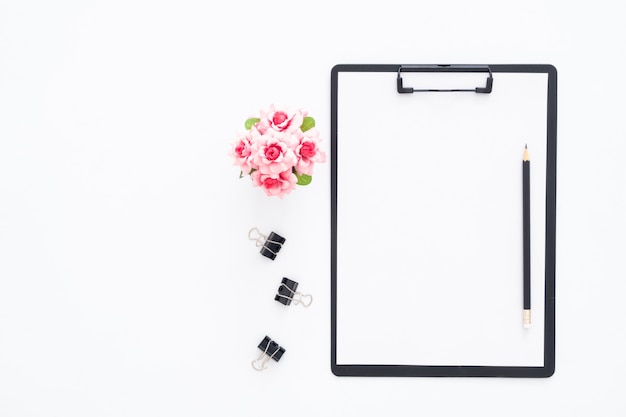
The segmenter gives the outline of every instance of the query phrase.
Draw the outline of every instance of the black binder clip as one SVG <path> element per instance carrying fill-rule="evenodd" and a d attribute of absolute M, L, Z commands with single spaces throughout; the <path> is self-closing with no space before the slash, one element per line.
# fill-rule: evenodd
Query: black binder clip
<path fill-rule="evenodd" d="M 285 277 L 282 280 L 277 293 L 274 299 L 279 302 L 285 305 L 289 305 L 293 302 L 294 305 L 302 304 L 305 307 L 309 307 L 313 300 L 313 298 L 310 294 L 302 294 L 296 290 L 298 286 L 298 282 L 296 282 Z"/>
<path fill-rule="evenodd" d="M 278 362 L 282 356 L 285 352 L 284 348 L 280 346 L 268 336 L 265 336 L 258 346 L 258 347 L 262 352 L 256 360 L 252 361 L 252 366 L 256 371 L 261 371 L 267 368 L 266 363 L 271 359 Z"/>
<path fill-rule="evenodd" d="M 261 247 L 260 253 L 264 256 L 272 260 L 274 260 L 280 250 L 286 239 L 272 231 L 268 237 L 263 234 L 255 227 L 250 230 L 248 235 L 250 240 L 256 241 L 256 247 Z M 253 236 L 253 232 L 256 232 L 256 237 Z"/>

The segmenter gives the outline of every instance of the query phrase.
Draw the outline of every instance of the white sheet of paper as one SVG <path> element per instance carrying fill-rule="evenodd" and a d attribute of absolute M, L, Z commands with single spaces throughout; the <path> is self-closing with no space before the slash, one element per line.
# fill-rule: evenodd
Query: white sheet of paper
<path fill-rule="evenodd" d="M 547 74 L 494 73 L 493 93 L 428 93 L 398 94 L 395 88 L 396 73 L 343 73 L 338 78 L 337 175 L 337 327 L 336 350 L 338 364 L 469 366 L 543 366 L 544 324 Z M 532 328 L 522 327 L 522 154 L 527 143 L 531 160 L 531 226 Z M 405 85 L 411 85 L 410 77 L 438 77 L 428 72 L 405 76 Z"/>

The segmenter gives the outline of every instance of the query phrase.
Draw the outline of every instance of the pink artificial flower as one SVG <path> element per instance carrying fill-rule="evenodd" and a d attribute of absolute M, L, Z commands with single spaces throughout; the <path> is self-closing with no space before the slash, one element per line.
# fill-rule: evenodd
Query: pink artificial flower
<path fill-rule="evenodd" d="M 291 169 L 296 164 L 297 160 L 293 150 L 297 143 L 297 139 L 289 134 L 282 134 L 270 129 L 263 134 L 254 127 L 251 131 L 252 145 L 251 149 L 252 153 L 252 163 L 262 174 L 277 174 Z"/>
<path fill-rule="evenodd" d="M 238 137 L 231 145 L 230 155 L 233 159 L 233 164 L 238 166 L 241 168 L 242 174 L 248 174 L 251 170 L 257 168 L 253 165 L 252 148 L 252 138 L 250 132 L 245 132 Z"/>
<path fill-rule="evenodd" d="M 326 161 L 326 155 L 324 151 L 320 149 L 319 144 L 322 140 L 319 136 L 319 131 L 315 127 L 303 133 L 295 150 L 295 153 L 297 160 L 295 167 L 296 171 L 300 174 L 313 175 L 313 168 L 315 163 L 322 163 Z"/>
<path fill-rule="evenodd" d="M 300 110 L 293 111 L 286 108 L 279 108 L 274 105 L 271 105 L 268 110 L 260 110 L 260 120 L 256 125 L 257 129 L 264 134 L 268 129 L 272 129 L 278 132 L 282 132 L 291 133 L 299 129 L 307 113 Z"/>
<path fill-rule="evenodd" d="M 296 187 L 297 177 L 292 172 L 290 168 L 289 170 L 276 174 L 264 174 L 260 171 L 255 171 L 251 174 L 253 185 L 263 188 L 267 196 L 276 196 L 281 198 L 292 191 Z"/>

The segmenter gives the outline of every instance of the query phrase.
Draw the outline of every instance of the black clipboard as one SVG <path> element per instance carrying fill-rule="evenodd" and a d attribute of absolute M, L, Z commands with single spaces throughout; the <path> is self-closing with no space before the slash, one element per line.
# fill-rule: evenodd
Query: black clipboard
<path fill-rule="evenodd" d="M 555 371 L 555 267 L 557 72 L 552 65 L 337 65 L 331 71 L 331 369 L 336 376 L 550 377 Z M 526 145 L 531 155 L 532 323 L 528 330 L 522 327 L 522 153 Z"/>

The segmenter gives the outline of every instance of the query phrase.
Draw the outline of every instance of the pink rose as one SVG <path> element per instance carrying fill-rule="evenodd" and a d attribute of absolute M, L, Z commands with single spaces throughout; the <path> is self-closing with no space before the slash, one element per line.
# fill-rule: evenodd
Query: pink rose
<path fill-rule="evenodd" d="M 319 132 L 316 128 L 312 128 L 304 133 L 300 139 L 299 143 L 295 149 L 295 153 L 297 160 L 295 167 L 296 171 L 300 174 L 313 175 L 313 168 L 315 163 L 322 163 L 326 161 L 326 153 L 320 149 L 319 144 L 322 140 L 319 136 Z"/>
<path fill-rule="evenodd" d="M 257 168 L 253 165 L 252 150 L 252 138 L 250 132 L 246 132 L 239 135 L 238 139 L 233 142 L 231 146 L 230 155 L 233 159 L 233 164 L 239 166 L 243 174 L 248 174 L 253 168 Z"/>
<path fill-rule="evenodd" d="M 307 115 L 307 111 L 299 109 L 294 110 L 279 106 L 272 105 L 260 111 L 259 117 L 251 117 L 246 120 L 245 125 L 248 130 L 244 133 L 240 133 L 232 144 L 229 152 L 234 164 L 240 168 L 243 175 L 250 175 L 253 185 L 262 188 L 268 196 L 277 196 L 281 198 L 292 191 L 297 186 L 299 179 L 301 185 L 307 185 L 311 180 L 305 176 L 311 176 L 316 162 L 326 162 L 326 154 L 320 148 L 321 137 L 318 130 L 314 128 L 315 120 Z M 306 132 L 302 131 L 304 121 L 308 122 L 304 128 Z"/>
<path fill-rule="evenodd" d="M 265 133 L 268 129 L 272 129 L 278 132 L 282 132 L 291 133 L 299 129 L 303 122 L 306 113 L 300 110 L 293 111 L 285 108 L 278 108 L 272 104 L 268 110 L 260 110 L 260 120 L 256 126 L 261 133 Z"/>
<path fill-rule="evenodd" d="M 267 130 L 263 135 L 255 128 L 251 129 L 252 145 L 251 150 L 253 155 L 252 160 L 253 165 L 264 174 L 278 174 L 284 171 L 290 170 L 297 162 L 293 149 L 297 144 L 297 139 L 293 138 L 291 134 L 282 134 L 272 130 Z"/>
<path fill-rule="evenodd" d="M 251 174 L 253 185 L 263 188 L 267 196 L 276 196 L 281 198 L 292 191 L 296 187 L 297 179 L 295 175 L 289 170 L 276 174 L 263 174 L 262 172 L 257 170 Z"/>

